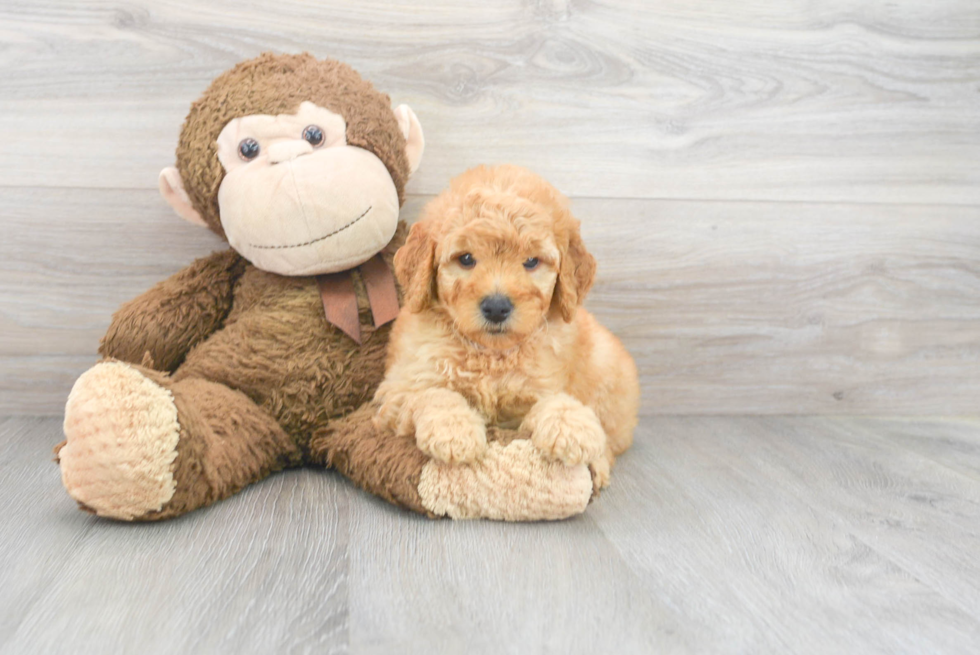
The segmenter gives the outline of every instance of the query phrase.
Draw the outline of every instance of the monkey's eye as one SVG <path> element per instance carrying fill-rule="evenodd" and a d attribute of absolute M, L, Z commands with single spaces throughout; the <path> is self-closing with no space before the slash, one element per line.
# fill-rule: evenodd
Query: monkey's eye
<path fill-rule="evenodd" d="M 537 268 L 539 264 L 539 259 L 535 257 L 531 257 L 526 260 L 523 264 L 525 269 L 531 271 Z"/>
<path fill-rule="evenodd" d="M 260 144 L 254 139 L 249 137 L 244 139 L 239 143 L 238 150 L 240 156 L 244 161 L 249 161 L 257 157 L 260 151 Z"/>
<path fill-rule="evenodd" d="M 321 128 L 315 125 L 308 125 L 303 132 L 303 138 L 314 147 L 321 145 L 325 139 Z"/>
<path fill-rule="evenodd" d="M 474 257 L 473 257 L 471 253 L 464 253 L 458 257 L 458 261 L 461 267 L 468 269 L 475 267 L 476 261 Z"/>

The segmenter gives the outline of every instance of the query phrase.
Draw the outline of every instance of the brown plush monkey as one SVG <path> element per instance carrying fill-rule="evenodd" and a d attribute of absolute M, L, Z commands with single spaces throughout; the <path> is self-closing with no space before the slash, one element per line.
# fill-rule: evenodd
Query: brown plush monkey
<path fill-rule="evenodd" d="M 479 463 L 453 468 L 429 462 L 412 441 L 374 428 L 370 400 L 383 375 L 386 342 L 400 296 L 391 273 L 393 252 L 405 241 L 405 227 L 397 220 L 406 181 L 420 161 L 424 141 L 416 116 L 406 105 L 393 110 L 388 99 L 343 63 L 301 55 L 264 55 L 220 75 L 192 106 L 181 133 L 176 165 L 160 175 L 161 193 L 180 216 L 207 227 L 229 241 L 231 249 L 202 258 L 124 306 L 116 314 L 99 350 L 105 359 L 79 377 L 66 403 L 65 441 L 56 448 L 64 486 L 84 510 L 120 520 L 156 520 L 176 516 L 219 500 L 281 468 L 305 464 L 334 466 L 364 488 L 402 506 L 434 516 L 522 519 L 559 518 L 583 511 L 592 493 L 589 470 L 544 460 L 528 442 L 503 434 Z"/>

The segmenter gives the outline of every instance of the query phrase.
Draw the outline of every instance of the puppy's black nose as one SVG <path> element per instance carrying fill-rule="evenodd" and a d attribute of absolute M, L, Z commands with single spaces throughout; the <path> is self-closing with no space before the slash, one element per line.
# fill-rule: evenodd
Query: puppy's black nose
<path fill-rule="evenodd" d="M 480 302 L 480 308 L 483 315 L 486 319 L 492 323 L 498 324 L 506 321 L 513 309 L 513 304 L 507 296 L 498 294 L 486 297 Z"/>

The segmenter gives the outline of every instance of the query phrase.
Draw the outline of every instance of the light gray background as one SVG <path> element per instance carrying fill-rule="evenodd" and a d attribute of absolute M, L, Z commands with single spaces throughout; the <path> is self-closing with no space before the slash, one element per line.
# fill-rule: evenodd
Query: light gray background
<path fill-rule="evenodd" d="M 427 2 L 74 2 L 6 0 L 0 5 L 0 412 L 0 526 L 0 652 L 149 652 L 575 652 L 868 653 L 974 652 L 980 640 L 980 423 L 974 417 L 980 404 L 980 9 L 974 0 L 896 1 Z M 433 522 L 400 512 L 359 492 L 334 473 L 307 469 L 279 475 L 213 508 L 162 525 L 132 526 L 97 520 L 74 509 L 49 461 L 68 388 L 95 359 L 96 345 L 115 307 L 221 243 L 173 216 L 155 191 L 158 170 L 170 163 L 186 108 L 219 72 L 266 49 L 341 58 L 420 116 L 428 146 L 402 215 L 411 221 L 452 176 L 477 163 L 516 162 L 537 170 L 569 195 L 601 272 L 588 306 L 628 345 L 640 365 L 644 394 L 637 444 L 619 463 L 611 488 L 575 521 L 533 525 Z"/>

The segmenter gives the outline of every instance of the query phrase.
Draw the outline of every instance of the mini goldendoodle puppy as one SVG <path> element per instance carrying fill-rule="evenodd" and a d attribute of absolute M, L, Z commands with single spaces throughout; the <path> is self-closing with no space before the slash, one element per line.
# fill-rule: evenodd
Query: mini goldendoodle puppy
<path fill-rule="evenodd" d="M 639 386 L 635 364 L 621 342 L 580 306 L 592 283 L 597 265 L 580 240 L 579 223 L 569 212 L 567 199 L 540 177 L 518 166 L 476 167 L 453 180 L 450 187 L 427 206 L 421 220 L 412 226 L 407 242 L 394 257 L 395 272 L 405 292 L 405 303 L 390 336 L 386 377 L 377 391 L 378 421 L 405 435 L 414 433 L 420 449 L 432 457 L 449 463 L 465 463 L 480 457 L 487 446 L 486 425 L 519 428 L 542 453 L 570 465 L 589 463 L 597 490 L 607 485 L 613 460 L 630 446 L 638 414 Z"/>

